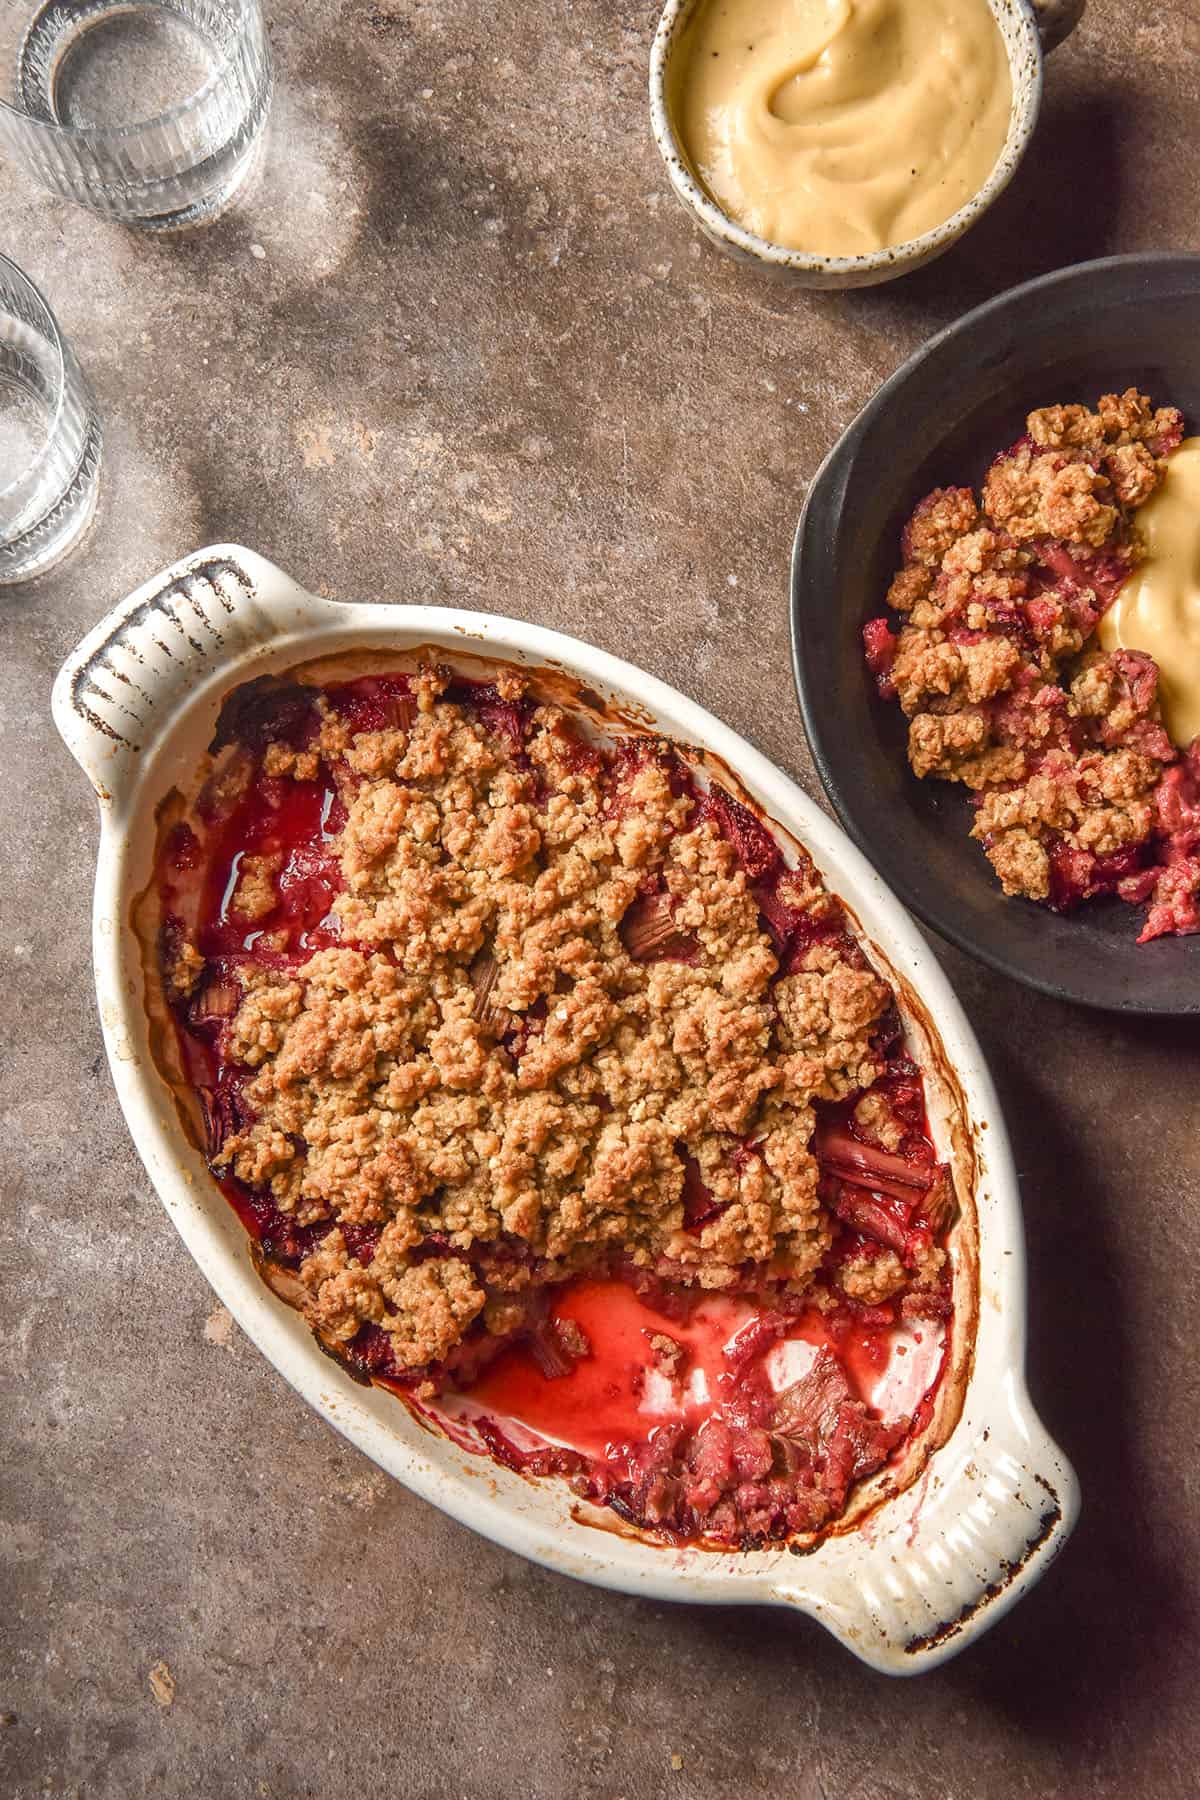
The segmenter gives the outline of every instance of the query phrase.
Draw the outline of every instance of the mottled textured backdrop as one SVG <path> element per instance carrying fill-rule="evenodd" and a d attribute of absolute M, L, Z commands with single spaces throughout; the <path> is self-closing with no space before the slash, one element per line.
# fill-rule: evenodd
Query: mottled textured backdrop
<path fill-rule="evenodd" d="M 881 379 L 928 333 L 1003 286 L 1059 264 L 1115 250 L 1200 246 L 1200 26 L 1194 0 L 1099 0 L 1048 71 L 1045 117 L 1021 174 L 989 219 L 941 263 L 887 290 L 814 298 L 764 285 L 702 244 L 669 194 L 648 131 L 644 83 L 654 1 L 316 0 L 271 16 L 280 85 L 260 184 L 231 216 L 191 240 L 150 242 L 44 197 L 18 169 L 0 168 L 0 245 L 42 282 L 92 376 L 107 428 L 100 512 L 85 546 L 57 574 L 0 598 L 0 700 L 7 824 L 2 916 L 3 1592 L 0 1596 L 0 1787 L 23 1796 L 412 1796 L 416 1800 L 635 1800 L 787 1794 L 793 1800 L 957 1800 L 961 1796 L 1180 1797 L 1197 1792 L 1197 1421 L 1198 1031 L 1088 1016 L 1018 990 L 947 950 L 943 958 L 992 1059 L 1016 1138 L 1031 1246 L 1033 1395 L 1080 1470 L 1086 1505 L 1076 1540 L 1042 1587 L 960 1662 L 903 1685 L 859 1668 L 814 1625 L 775 1614 L 671 1609 L 571 1585 L 482 1542 L 391 1484 L 304 1408 L 215 1304 L 174 1234 L 129 1146 L 107 1077 L 91 992 L 87 910 L 97 826 L 91 796 L 48 721 L 48 686 L 64 653 L 116 598 L 169 559 L 214 539 L 251 544 L 324 593 L 493 608 L 578 633 L 682 685 L 816 792 L 791 692 L 785 613 L 787 549 L 805 487 L 830 443 Z"/>

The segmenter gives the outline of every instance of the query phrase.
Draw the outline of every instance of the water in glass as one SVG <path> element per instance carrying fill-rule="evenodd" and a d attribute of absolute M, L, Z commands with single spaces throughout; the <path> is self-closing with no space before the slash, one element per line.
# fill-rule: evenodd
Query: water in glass
<path fill-rule="evenodd" d="M 101 445 L 100 421 L 87 383 L 40 292 L 16 266 L 0 255 L 0 584 L 22 581 L 50 567 L 77 541 L 91 518 L 96 498 Z"/>
<path fill-rule="evenodd" d="M 6 139 L 45 185 L 98 211 L 145 226 L 171 229 L 200 222 L 221 210 L 244 180 L 253 163 L 271 98 L 271 61 L 258 0 L 40 0 L 0 1 L 0 94 L 0 147 Z"/>

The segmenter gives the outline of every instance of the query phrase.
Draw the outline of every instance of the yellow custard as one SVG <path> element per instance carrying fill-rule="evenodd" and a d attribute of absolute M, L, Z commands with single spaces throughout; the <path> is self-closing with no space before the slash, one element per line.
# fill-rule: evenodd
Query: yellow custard
<path fill-rule="evenodd" d="M 1168 459 L 1165 480 L 1155 495 L 1136 512 L 1135 523 L 1146 554 L 1099 622 L 1098 633 L 1103 649 L 1133 648 L 1152 656 L 1161 670 L 1159 691 L 1166 728 L 1174 743 L 1186 746 L 1200 731 L 1200 437 L 1187 438 Z"/>
<path fill-rule="evenodd" d="M 776 245 L 830 255 L 860 255 L 905 242 L 941 224 L 979 191 L 997 161 L 1008 131 L 1012 86 L 1004 43 L 986 0 L 704 0 L 689 22 L 676 64 L 672 98 L 675 122 L 692 167 L 727 216 Z"/>

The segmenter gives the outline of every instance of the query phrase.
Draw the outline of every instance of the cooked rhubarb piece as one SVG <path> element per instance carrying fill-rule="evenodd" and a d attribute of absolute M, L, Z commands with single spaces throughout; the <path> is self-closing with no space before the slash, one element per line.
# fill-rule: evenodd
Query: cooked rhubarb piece
<path fill-rule="evenodd" d="M 621 937 L 630 956 L 640 962 L 659 960 L 690 962 L 697 960 L 699 947 L 695 938 L 677 927 L 674 917 L 679 903 L 675 895 L 663 891 L 636 898 L 625 914 L 621 924 Z"/>
<path fill-rule="evenodd" d="M 875 678 L 880 697 L 892 698 L 896 691 L 891 678 L 891 672 L 897 648 L 897 639 L 891 630 L 886 619 L 881 617 L 868 621 L 863 628 L 864 649 L 868 668 Z"/>
<path fill-rule="evenodd" d="M 715 819 L 723 836 L 732 844 L 740 866 L 751 883 L 760 883 L 777 879 L 782 870 L 782 857 L 778 846 L 761 821 L 743 804 L 735 799 L 718 786 L 713 785 L 700 803 L 699 816 Z"/>
<path fill-rule="evenodd" d="M 822 1122 L 818 1127 L 814 1142 L 820 1166 L 845 1182 L 910 1202 L 929 1187 L 934 1173 L 932 1159 L 915 1163 L 860 1141 L 831 1123 Z"/>
<path fill-rule="evenodd" d="M 501 1036 L 513 1026 L 513 1014 L 492 1003 L 492 997 L 500 972 L 500 965 L 490 953 L 484 952 L 471 965 L 469 974 L 474 996 L 471 1016 L 476 1023 L 497 1036 Z"/>
<path fill-rule="evenodd" d="M 222 716 L 211 775 L 191 815 L 164 832 L 157 872 L 160 970 L 214 1173 L 250 1235 L 263 1276 L 357 1380 L 386 1384 L 510 1468 L 559 1480 L 660 1538 L 746 1545 L 819 1530 L 843 1511 L 851 1488 L 918 1430 L 938 1381 L 952 1306 L 946 1243 L 954 1188 L 929 1139 L 921 1071 L 907 1056 L 896 1002 L 804 851 L 789 857 L 750 806 L 719 786 L 704 788 L 670 744 L 638 736 L 602 749 L 509 670 L 485 684 L 429 668 L 313 687 L 262 681 L 234 696 Z M 923 1380 L 897 1410 L 883 1375 L 916 1353 L 924 1340 Z"/>

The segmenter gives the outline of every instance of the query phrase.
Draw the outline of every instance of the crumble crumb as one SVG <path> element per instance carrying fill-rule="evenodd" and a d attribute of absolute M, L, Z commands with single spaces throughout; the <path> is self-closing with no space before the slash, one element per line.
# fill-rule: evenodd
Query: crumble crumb
<path fill-rule="evenodd" d="M 591 1342 L 582 1326 L 575 1320 L 568 1318 L 559 1318 L 554 1321 L 554 1331 L 559 1343 L 566 1354 L 573 1360 L 584 1360 L 592 1354 Z"/>
<path fill-rule="evenodd" d="M 1160 774 L 1160 764 L 1129 749 L 1103 753 L 1092 752 L 1074 759 L 1060 752 L 1048 752 L 1040 770 L 1023 783 L 987 791 L 981 800 L 970 835 L 982 841 L 1007 893 L 1045 899 L 1050 890 L 1047 845 L 1050 841 L 1101 856 L 1144 842 L 1150 832 L 1154 814 L 1153 793 Z"/>
<path fill-rule="evenodd" d="M 687 1352 L 685 1346 L 665 1333 L 654 1332 L 649 1334 L 648 1340 L 651 1357 L 654 1367 L 671 1380 L 675 1380 L 687 1362 Z"/>
<path fill-rule="evenodd" d="M 176 1683 L 175 1678 L 165 1661 L 159 1661 L 149 1670 L 148 1683 L 152 1696 L 159 1707 L 165 1710 L 173 1705 L 176 1695 Z"/>
<path fill-rule="evenodd" d="M 775 990 L 782 1043 L 793 1053 L 784 1064 L 786 1091 L 805 1105 L 812 1099 L 841 1100 L 858 1089 L 869 1087 L 882 1071 L 882 1060 L 871 1047 L 871 1029 L 890 1005 L 892 997 L 887 985 L 869 969 L 851 967 L 833 948 L 817 944 L 806 956 L 800 972 L 779 981 Z"/>
<path fill-rule="evenodd" d="M 192 993 L 206 965 L 206 960 L 191 941 L 180 937 L 175 943 L 164 945 L 163 966 L 164 980 L 169 999 L 176 1001 L 186 998 Z"/>
<path fill-rule="evenodd" d="M 283 741 L 272 741 L 266 748 L 263 761 L 263 772 L 270 777 L 288 777 L 297 781 L 311 781 L 317 778 L 320 765 L 319 751 L 311 748 L 299 750 Z"/>
<path fill-rule="evenodd" d="M 884 1093 L 868 1092 L 856 1103 L 853 1113 L 855 1122 L 869 1141 L 876 1143 L 890 1152 L 899 1148 L 909 1129 L 895 1111 Z"/>
<path fill-rule="evenodd" d="M 241 861 L 237 882 L 230 904 L 231 910 L 248 922 L 255 923 L 269 916 L 275 909 L 278 903 L 274 880 L 282 865 L 283 859 L 279 854 L 258 855 L 246 854 Z"/>
<path fill-rule="evenodd" d="M 894 1250 L 882 1249 L 875 1256 L 864 1251 L 847 1258 L 838 1269 L 837 1280 L 842 1292 L 868 1306 L 881 1306 L 904 1289 L 909 1280 L 908 1272 Z"/>
<path fill-rule="evenodd" d="M 936 568 L 956 541 L 974 529 L 980 514 L 974 494 L 968 487 L 936 489 L 918 504 L 905 530 L 904 545 L 906 563 Z"/>

